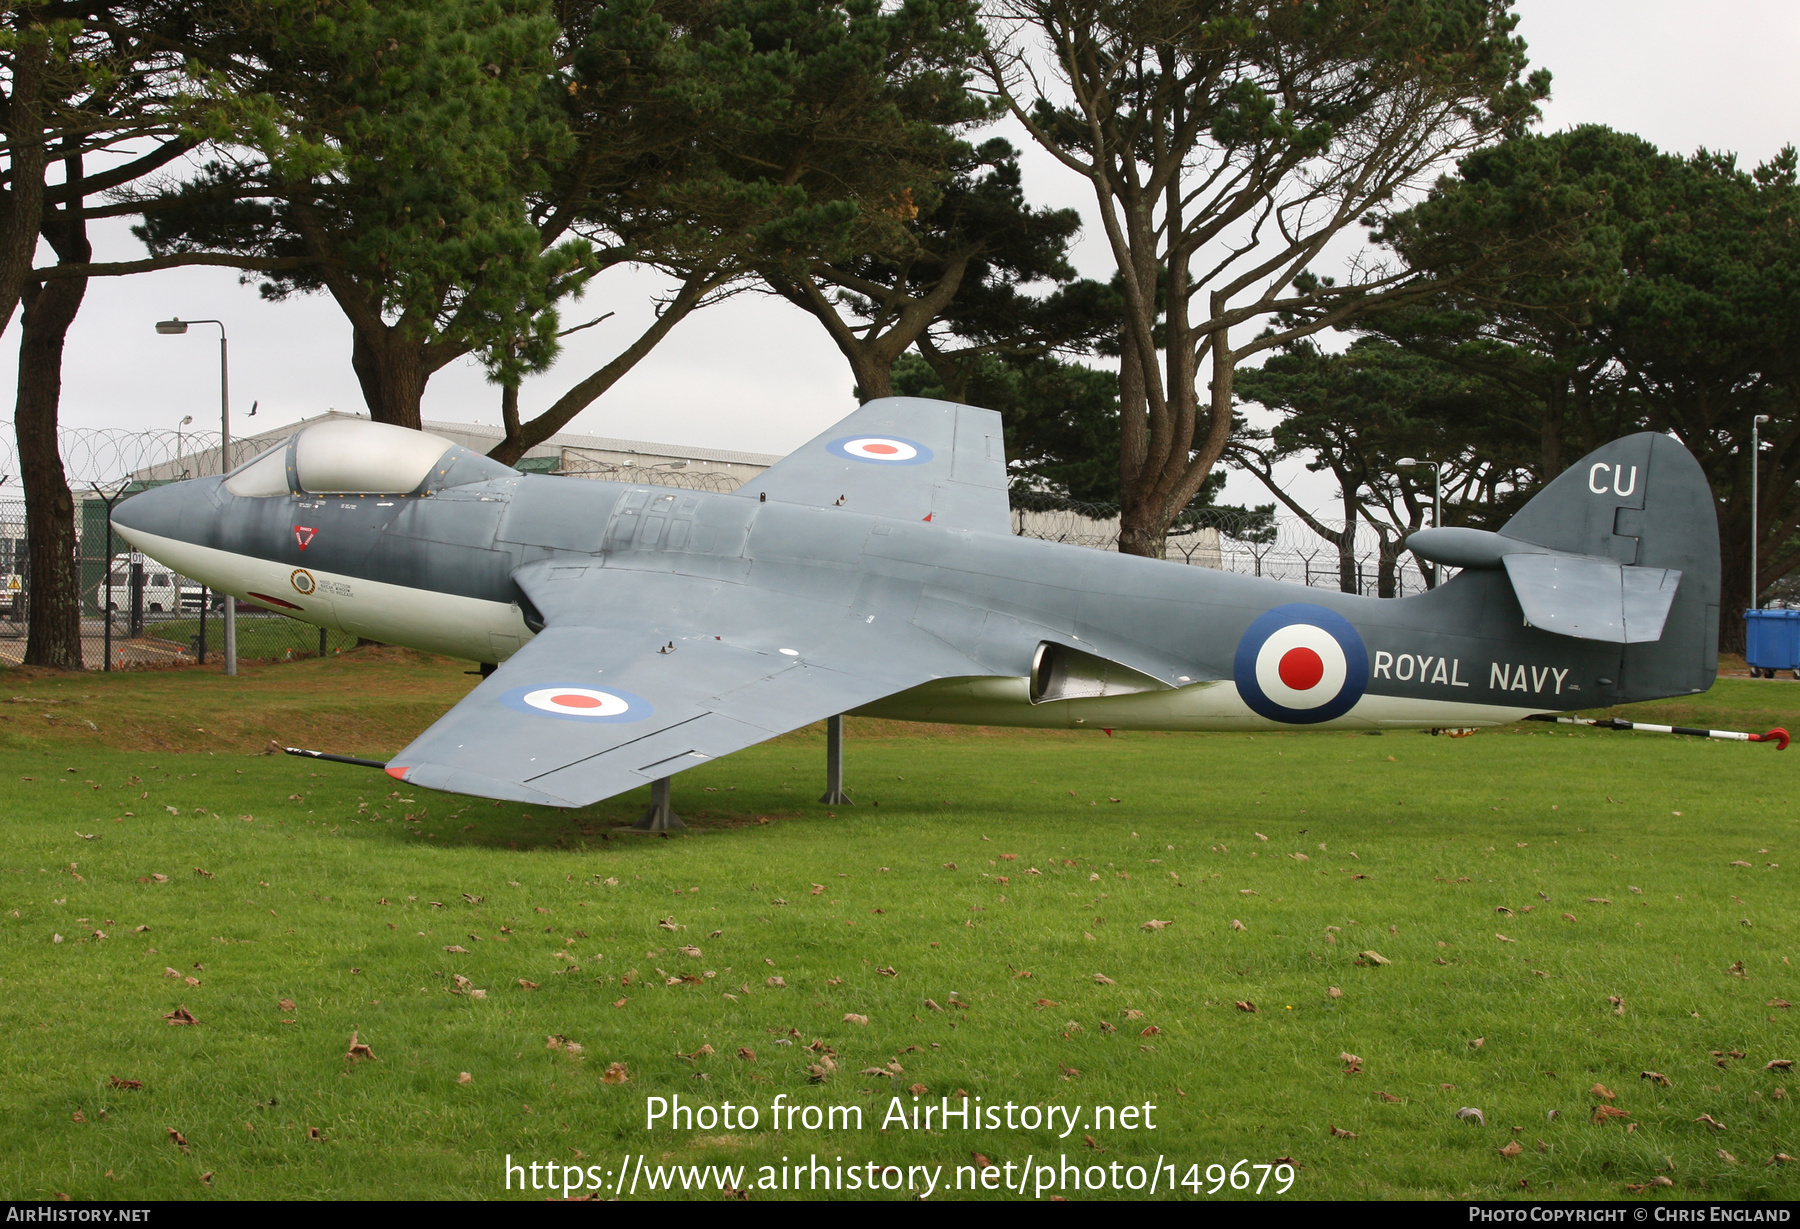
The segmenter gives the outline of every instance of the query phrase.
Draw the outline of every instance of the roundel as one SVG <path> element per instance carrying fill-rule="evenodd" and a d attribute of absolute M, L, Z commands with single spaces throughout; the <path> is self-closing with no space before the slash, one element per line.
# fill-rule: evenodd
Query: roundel
<path fill-rule="evenodd" d="M 304 569 L 297 569 L 292 572 L 290 579 L 292 587 L 298 592 L 304 595 L 313 593 L 316 587 L 315 581 L 311 574 Z"/>
<path fill-rule="evenodd" d="M 932 450 L 920 443 L 896 437 L 876 436 L 838 438 L 827 445 L 827 451 L 847 459 L 891 465 L 909 465 L 929 462 L 933 456 Z"/>
<path fill-rule="evenodd" d="M 1368 679 L 1368 654 L 1359 634 L 1347 619 L 1323 607 L 1307 603 L 1292 603 L 1272 609 L 1255 620 L 1239 642 L 1234 661 L 1234 680 L 1240 696 L 1255 713 L 1271 720 L 1292 724 L 1313 724 L 1328 721 L 1347 713 L 1363 695 Z"/>
<path fill-rule="evenodd" d="M 652 707 L 648 702 L 628 692 L 604 690 L 573 685 L 519 687 L 503 694 L 501 702 L 521 712 L 581 721 L 623 723 L 641 720 L 651 715 Z"/>

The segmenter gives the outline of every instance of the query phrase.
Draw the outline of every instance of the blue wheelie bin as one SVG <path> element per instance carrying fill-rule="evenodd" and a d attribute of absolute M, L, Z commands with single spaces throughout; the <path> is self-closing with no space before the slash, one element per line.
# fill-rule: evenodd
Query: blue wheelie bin
<path fill-rule="evenodd" d="M 1746 661 L 1753 677 L 1774 678 L 1777 670 L 1789 670 L 1800 680 L 1800 610 L 1784 609 L 1753 609 L 1746 611 Z"/>

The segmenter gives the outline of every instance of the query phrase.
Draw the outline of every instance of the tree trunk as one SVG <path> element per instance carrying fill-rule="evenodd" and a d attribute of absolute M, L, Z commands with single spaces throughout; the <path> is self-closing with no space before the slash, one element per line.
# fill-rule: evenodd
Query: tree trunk
<path fill-rule="evenodd" d="M 371 339 L 361 327 L 353 330 L 352 367 L 358 379 L 373 420 L 417 430 L 421 428 L 421 399 L 430 374 L 423 355 L 423 344 L 405 337 L 399 328 L 383 325 L 379 338 Z"/>
<path fill-rule="evenodd" d="M 1353 497 L 1347 494 L 1344 499 L 1345 520 L 1343 529 L 1337 543 L 1339 556 L 1340 590 L 1348 594 L 1357 594 L 1360 589 L 1355 553 L 1357 505 Z"/>
<path fill-rule="evenodd" d="M 57 433 L 64 340 L 85 293 L 86 278 L 63 278 L 42 287 L 28 283 L 22 296 L 25 304 L 19 360 L 15 425 L 26 507 L 28 542 L 29 625 L 24 664 L 66 669 L 82 669 L 79 584 L 73 500 L 58 450 Z"/>
<path fill-rule="evenodd" d="M 889 358 L 867 346 L 859 346 L 853 351 L 846 350 L 856 381 L 854 393 L 860 405 L 892 395 L 892 365 L 895 359 Z"/>
<path fill-rule="evenodd" d="M 1378 560 L 1378 596 L 1384 598 L 1393 598 L 1398 596 L 1397 542 L 1390 539 L 1385 532 L 1378 532 L 1379 547 Z"/>
<path fill-rule="evenodd" d="M 0 127 L 9 148 L 9 189 L 0 193 L 0 331 L 9 323 L 27 287 L 37 246 L 44 196 L 44 178 L 47 156 L 43 127 L 43 82 L 48 43 L 41 26 L 27 25 L 15 45 L 11 95 L 0 109 Z"/>

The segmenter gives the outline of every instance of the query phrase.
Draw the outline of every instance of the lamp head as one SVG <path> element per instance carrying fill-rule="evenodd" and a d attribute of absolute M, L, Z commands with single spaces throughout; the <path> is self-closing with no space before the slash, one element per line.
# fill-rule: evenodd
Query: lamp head
<path fill-rule="evenodd" d="M 160 334 L 185 334 L 188 330 L 188 324 L 177 317 L 169 320 L 156 322 L 155 329 Z"/>
<path fill-rule="evenodd" d="M 1420 463 L 1414 458 L 1410 457 L 1403 457 L 1396 460 L 1396 465 L 1400 467 L 1411 467 Z"/>
<path fill-rule="evenodd" d="M 193 423 L 193 415 L 188 415 L 183 417 L 178 424 L 178 427 L 184 427 Z"/>
<path fill-rule="evenodd" d="M 1759 425 L 1767 423 L 1771 420 L 1769 415 L 1764 414 L 1762 415 L 1756 415 L 1753 420 L 1754 423 Z"/>

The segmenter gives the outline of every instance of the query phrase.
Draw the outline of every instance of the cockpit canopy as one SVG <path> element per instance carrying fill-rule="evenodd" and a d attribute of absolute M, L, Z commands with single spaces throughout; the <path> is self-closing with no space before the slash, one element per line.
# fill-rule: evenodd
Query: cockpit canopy
<path fill-rule="evenodd" d="M 360 419 L 335 419 L 312 425 L 243 466 L 227 478 L 225 486 L 234 496 L 269 497 L 292 494 L 341 495 L 399 495 L 418 494 L 513 475 L 514 470 L 438 435 Z"/>

